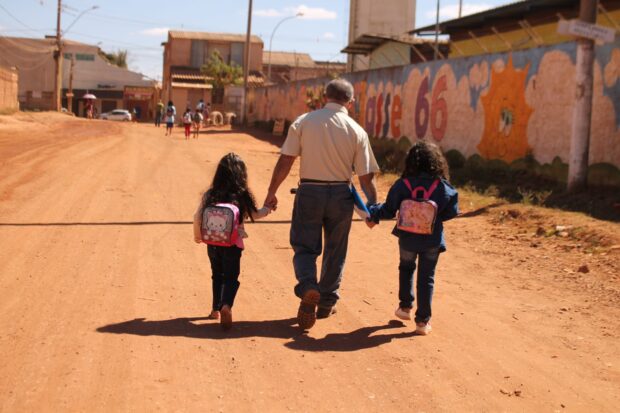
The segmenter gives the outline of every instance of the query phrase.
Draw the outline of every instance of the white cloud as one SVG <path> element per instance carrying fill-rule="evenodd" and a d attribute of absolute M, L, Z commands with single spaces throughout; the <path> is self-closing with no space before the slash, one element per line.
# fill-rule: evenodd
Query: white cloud
<path fill-rule="evenodd" d="M 322 37 L 325 39 L 335 39 L 335 35 L 333 33 L 329 32 L 325 32 Z"/>
<path fill-rule="evenodd" d="M 252 13 L 256 16 L 263 17 L 279 17 L 283 16 L 283 12 L 275 9 L 260 9 L 255 11 Z"/>
<path fill-rule="evenodd" d="M 315 20 L 332 20 L 337 18 L 337 13 L 323 8 L 315 8 L 309 7 L 305 5 L 301 5 L 293 9 L 293 14 L 303 13 L 302 19 Z"/>
<path fill-rule="evenodd" d="M 476 4 L 463 4 L 462 12 L 462 16 L 473 14 L 493 8 L 494 6 L 490 4 L 484 3 L 478 3 Z M 440 21 L 451 19 L 458 18 L 459 7 L 458 3 L 454 5 L 451 5 L 440 7 Z M 435 19 L 436 15 L 436 9 L 433 9 L 426 12 L 425 17 L 429 19 Z"/>
<path fill-rule="evenodd" d="M 140 32 L 141 34 L 149 36 L 155 36 L 157 37 L 167 35 L 170 28 L 166 27 L 162 27 L 160 28 L 153 28 L 144 30 Z"/>
<path fill-rule="evenodd" d="M 282 10 L 272 9 L 260 9 L 253 12 L 254 15 L 260 17 L 281 17 L 294 16 L 298 14 L 303 14 L 299 18 L 310 20 L 332 20 L 337 18 L 337 13 L 323 8 L 315 8 L 304 5 L 300 5 L 296 7 L 288 7 Z"/>

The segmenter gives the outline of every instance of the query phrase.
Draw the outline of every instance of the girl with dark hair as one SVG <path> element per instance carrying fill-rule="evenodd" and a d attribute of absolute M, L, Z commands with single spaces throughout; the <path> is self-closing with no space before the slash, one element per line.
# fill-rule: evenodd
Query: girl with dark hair
<path fill-rule="evenodd" d="M 440 253 L 446 251 L 446 246 L 443 231 L 443 222 L 458 216 L 458 193 L 449 183 L 449 169 L 445 158 L 437 145 L 424 141 L 417 141 L 406 156 L 405 168 L 400 179 L 396 181 L 390 189 L 385 203 L 370 207 L 371 217 L 367 223 L 371 228 L 382 219 L 392 219 L 399 211 L 399 221 L 392 233 L 399 238 L 400 261 L 399 266 L 399 306 L 394 314 L 399 318 L 405 320 L 411 320 L 411 312 L 414 299 L 413 284 L 414 273 L 416 269 L 416 258 L 418 271 L 416 287 L 417 293 L 417 310 L 415 314 L 416 332 L 422 336 L 430 333 L 431 304 L 434 287 L 435 270 Z M 425 218 L 429 221 L 427 226 L 416 224 L 403 225 L 401 220 L 403 211 L 419 211 L 409 216 L 413 221 Z M 402 207 L 408 202 L 408 208 Z"/>
<path fill-rule="evenodd" d="M 253 222 L 268 215 L 271 211 L 267 206 L 257 210 L 255 198 L 248 187 L 247 167 L 239 156 L 233 153 L 229 153 L 222 158 L 217 167 L 211 186 L 204 194 L 194 217 L 194 238 L 197 243 L 204 242 L 201 231 L 204 208 L 215 206 L 219 204 L 234 204 L 239 210 L 238 237 L 234 245 L 226 246 L 208 245 L 208 255 L 211 262 L 213 302 L 210 319 L 220 319 L 222 329 L 227 330 L 232 327 L 232 307 L 239 287 L 240 261 L 244 246 L 243 239 L 248 237 L 243 226 L 243 222 L 247 217 Z"/>

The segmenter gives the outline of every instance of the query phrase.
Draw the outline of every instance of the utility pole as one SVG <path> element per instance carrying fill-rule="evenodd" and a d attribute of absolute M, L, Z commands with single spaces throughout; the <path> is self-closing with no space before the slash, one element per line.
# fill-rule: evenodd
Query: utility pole
<path fill-rule="evenodd" d="M 570 154 L 567 187 L 569 191 L 575 191 L 586 187 L 589 158 L 589 145 L 592 114 L 593 82 L 594 41 L 586 38 L 578 38 L 577 43 L 576 72 L 576 87 L 574 113 L 570 146 Z M 579 20 L 592 24 L 596 23 L 598 0 L 581 0 Z"/>
<path fill-rule="evenodd" d="M 462 10 L 463 0 L 459 0 L 459 8 L 458 17 L 461 18 L 462 16 Z"/>
<path fill-rule="evenodd" d="M 73 55 L 72 54 L 70 70 L 69 83 L 67 97 L 67 108 L 69 112 L 69 113 L 73 113 L 72 109 L 73 107 L 73 81 L 74 71 L 75 59 Z"/>
<path fill-rule="evenodd" d="M 439 28 L 440 0 L 437 0 L 436 18 L 435 35 L 434 61 L 438 59 L 438 49 L 439 51 L 438 44 Z"/>
<path fill-rule="evenodd" d="M 244 126 L 247 126 L 247 115 L 248 87 L 248 81 L 250 62 L 250 48 L 251 32 L 252 8 L 252 0 L 249 0 L 249 4 L 248 17 L 246 37 L 245 48 L 245 62 L 244 73 L 244 91 L 242 113 L 242 122 Z"/>
<path fill-rule="evenodd" d="M 54 55 L 55 59 L 55 78 L 54 101 L 54 110 L 61 111 L 61 101 L 62 79 L 62 61 L 63 57 L 62 53 L 61 32 L 61 0 L 58 0 L 57 11 L 56 45 L 56 51 Z"/>

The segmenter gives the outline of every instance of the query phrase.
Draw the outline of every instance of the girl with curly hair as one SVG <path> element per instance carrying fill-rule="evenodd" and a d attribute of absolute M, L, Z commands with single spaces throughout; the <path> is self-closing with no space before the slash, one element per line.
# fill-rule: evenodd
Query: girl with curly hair
<path fill-rule="evenodd" d="M 235 153 L 229 153 L 222 158 L 217 167 L 211 186 L 204 194 L 194 217 L 194 239 L 197 244 L 202 242 L 201 228 L 204 208 L 224 203 L 236 205 L 239 210 L 239 236 L 235 244 L 231 246 L 224 246 L 208 245 L 208 255 L 211 263 L 213 300 L 212 310 L 209 319 L 220 319 L 222 329 L 227 330 L 232 327 L 232 307 L 239 287 L 240 261 L 244 247 L 243 238 L 248 238 L 243 226 L 243 222 L 247 217 L 253 222 L 268 215 L 271 211 L 267 206 L 257 210 L 255 198 L 248 187 L 248 179 L 246 166 L 242 159 Z"/>
<path fill-rule="evenodd" d="M 417 310 L 415 314 L 416 332 L 422 336 L 430 333 L 431 304 L 434 287 L 435 270 L 440 253 L 446 250 L 443 228 L 443 222 L 458 216 L 458 192 L 449 184 L 449 170 L 446 160 L 438 146 L 426 141 L 418 141 L 411 148 L 406 158 L 404 170 L 400 179 L 395 182 L 390 189 L 385 203 L 375 205 L 370 208 L 371 216 L 367 223 L 371 228 L 381 220 L 394 218 L 404 200 L 417 199 L 422 192 L 425 200 L 435 204 L 436 217 L 434 223 L 430 226 L 429 233 L 413 233 L 403 229 L 397 225 L 392 232 L 399 240 L 400 261 L 399 266 L 399 305 L 395 313 L 398 318 L 411 321 L 411 312 L 414 300 L 413 281 L 417 261 L 418 270 L 416 287 L 417 293 Z"/>

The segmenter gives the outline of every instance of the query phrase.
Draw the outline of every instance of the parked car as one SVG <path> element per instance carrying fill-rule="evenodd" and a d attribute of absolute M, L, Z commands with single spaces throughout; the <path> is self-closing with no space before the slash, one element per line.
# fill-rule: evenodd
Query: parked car
<path fill-rule="evenodd" d="M 121 109 L 116 109 L 109 112 L 103 113 L 100 115 L 100 119 L 106 120 L 123 121 L 131 121 L 132 117 L 131 113 L 127 110 Z"/>

